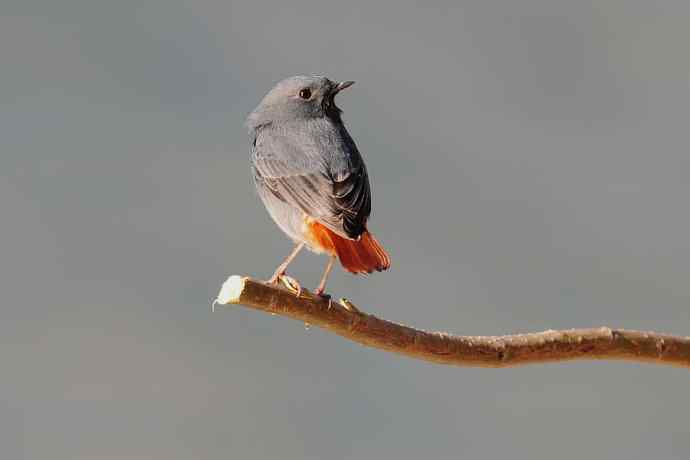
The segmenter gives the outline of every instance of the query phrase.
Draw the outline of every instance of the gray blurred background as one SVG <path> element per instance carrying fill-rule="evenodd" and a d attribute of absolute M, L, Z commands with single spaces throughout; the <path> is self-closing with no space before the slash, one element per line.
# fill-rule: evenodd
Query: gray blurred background
<path fill-rule="evenodd" d="M 686 370 L 630 363 L 580 362 L 501 370 L 441 367 L 367 349 L 294 321 L 237 308 L 211 314 L 209 303 L 228 274 L 267 277 L 292 246 L 268 218 L 251 184 L 245 117 L 277 80 L 296 74 L 321 74 L 358 83 L 339 99 L 346 121 L 367 162 L 373 186 L 373 231 L 393 256 L 391 271 L 360 279 L 336 269 L 328 290 L 392 321 L 462 334 L 483 335 L 602 325 L 690 334 L 690 242 L 688 133 L 690 125 L 690 3 L 686 1 L 617 1 L 517 0 L 449 2 L 236 2 L 224 0 L 72 1 L 3 0 L 0 11 L 0 208 L 2 212 L 0 346 L 0 456 L 4 459 L 366 459 L 371 458 L 678 459 L 690 456 L 690 375 Z M 290 273 L 314 288 L 326 259 L 303 254 Z"/>

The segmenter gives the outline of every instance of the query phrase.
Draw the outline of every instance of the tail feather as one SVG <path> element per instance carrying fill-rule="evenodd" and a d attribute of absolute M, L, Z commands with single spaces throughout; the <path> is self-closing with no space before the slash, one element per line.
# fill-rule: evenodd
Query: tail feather
<path fill-rule="evenodd" d="M 361 236 L 359 240 L 347 240 L 336 235 L 333 239 L 335 249 L 341 263 L 346 270 L 352 273 L 360 274 L 386 270 L 390 267 L 390 259 L 388 255 L 375 238 L 366 230 Z"/>
<path fill-rule="evenodd" d="M 386 270 L 390 267 L 390 257 L 373 235 L 365 230 L 359 240 L 349 240 L 338 235 L 319 223 L 314 221 L 309 224 L 311 240 L 326 252 L 337 255 L 343 267 L 351 273 L 360 274 Z"/>
<path fill-rule="evenodd" d="M 365 267 L 360 258 L 358 253 L 355 249 L 354 245 L 350 244 L 350 241 L 336 235 L 333 239 L 335 252 L 344 268 L 353 273 L 359 273 L 363 271 Z"/>
<path fill-rule="evenodd" d="M 362 238 L 368 239 L 367 244 L 371 249 L 375 255 L 375 259 L 377 262 L 377 270 L 380 271 L 388 269 L 390 267 L 391 261 L 389 255 L 376 239 L 373 235 L 366 231 Z"/>

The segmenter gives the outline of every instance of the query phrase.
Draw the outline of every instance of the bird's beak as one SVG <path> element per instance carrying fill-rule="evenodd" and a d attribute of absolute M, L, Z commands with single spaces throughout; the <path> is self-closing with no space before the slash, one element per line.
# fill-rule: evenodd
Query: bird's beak
<path fill-rule="evenodd" d="M 338 83 L 335 88 L 334 93 L 335 94 L 351 86 L 356 82 L 352 81 L 344 81 Z"/>

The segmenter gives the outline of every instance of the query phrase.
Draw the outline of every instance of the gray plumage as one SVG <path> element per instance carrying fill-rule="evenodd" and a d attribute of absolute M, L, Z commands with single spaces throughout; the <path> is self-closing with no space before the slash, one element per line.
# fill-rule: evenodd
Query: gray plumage
<path fill-rule="evenodd" d="M 252 143 L 252 170 L 257 190 L 271 216 L 285 233 L 298 242 L 303 241 L 304 214 L 309 216 L 344 238 L 355 240 L 366 230 L 366 223 L 371 211 L 370 187 L 366 168 L 357 147 L 342 122 L 340 109 L 335 105 L 333 98 L 340 90 L 350 86 L 352 82 L 336 83 L 324 77 L 297 76 L 286 79 L 276 85 L 249 116 L 247 121 Z"/>

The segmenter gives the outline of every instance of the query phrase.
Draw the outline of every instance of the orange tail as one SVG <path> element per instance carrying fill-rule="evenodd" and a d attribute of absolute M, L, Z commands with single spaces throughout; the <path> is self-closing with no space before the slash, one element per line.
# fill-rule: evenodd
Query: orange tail
<path fill-rule="evenodd" d="M 348 240 L 336 234 L 324 226 L 314 221 L 310 226 L 311 228 L 312 237 L 328 252 L 336 254 L 345 270 L 356 274 L 371 273 L 374 271 L 382 271 L 390 268 L 390 257 L 372 234 L 366 230 L 361 236 L 359 240 Z"/>

